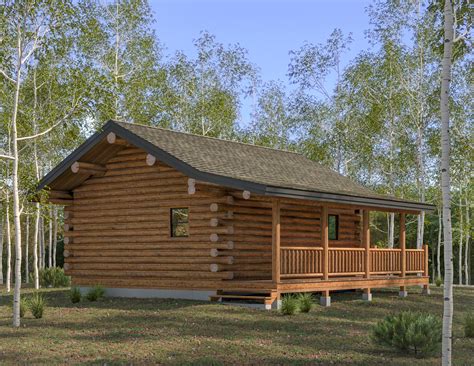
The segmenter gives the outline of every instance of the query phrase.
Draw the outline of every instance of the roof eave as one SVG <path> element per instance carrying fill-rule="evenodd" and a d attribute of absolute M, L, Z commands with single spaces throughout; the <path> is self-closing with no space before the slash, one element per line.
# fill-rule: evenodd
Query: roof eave
<path fill-rule="evenodd" d="M 397 201 L 393 200 L 354 196 L 334 193 L 318 192 L 294 189 L 277 187 L 266 187 L 266 195 L 293 198 L 305 199 L 354 205 L 378 208 L 382 208 L 388 211 L 400 211 L 417 213 L 421 211 L 430 212 L 436 209 L 434 205 L 422 203 Z"/>

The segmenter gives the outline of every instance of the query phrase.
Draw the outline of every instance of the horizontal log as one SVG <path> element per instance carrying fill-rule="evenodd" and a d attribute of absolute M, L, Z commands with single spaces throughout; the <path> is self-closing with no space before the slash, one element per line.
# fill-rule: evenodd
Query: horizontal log
<path fill-rule="evenodd" d="M 94 276 L 127 277 L 143 277 L 150 278 L 154 277 L 161 278 L 192 278 L 199 279 L 203 278 L 222 279 L 226 279 L 228 280 L 233 279 L 233 272 L 219 272 L 217 273 L 194 271 L 141 271 L 125 270 L 116 272 L 105 270 L 74 270 L 67 271 L 67 274 L 73 276 Z"/>
<path fill-rule="evenodd" d="M 195 263 L 206 264 L 208 265 L 212 263 L 230 264 L 234 264 L 234 257 L 230 256 L 221 256 L 217 258 L 212 258 L 208 256 L 202 257 L 158 257 L 148 256 L 144 257 L 140 256 L 126 256 L 124 257 L 68 257 L 66 260 L 67 263 L 131 263 L 142 264 L 151 263 L 158 264 L 162 263 L 167 264 L 178 264 L 182 266 L 184 264 L 191 264 Z M 141 253 L 135 253 L 136 255 Z"/>
<path fill-rule="evenodd" d="M 52 198 L 48 199 L 48 201 L 53 204 L 65 206 L 69 206 L 73 205 L 74 201 L 71 199 L 61 199 Z"/>
<path fill-rule="evenodd" d="M 71 192 L 69 191 L 51 190 L 48 192 L 50 198 L 60 199 L 64 199 L 68 200 L 73 199 L 73 196 Z"/>
<path fill-rule="evenodd" d="M 71 171 L 76 174 L 93 175 L 104 175 L 106 171 L 106 170 L 105 166 L 98 164 L 83 162 L 75 161 L 71 166 Z"/>

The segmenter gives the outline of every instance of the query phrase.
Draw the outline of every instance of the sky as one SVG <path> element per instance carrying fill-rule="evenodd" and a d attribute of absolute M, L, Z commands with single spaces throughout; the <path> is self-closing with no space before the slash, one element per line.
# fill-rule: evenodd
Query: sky
<path fill-rule="evenodd" d="M 165 53 L 171 54 L 180 49 L 189 55 L 194 55 L 193 40 L 199 36 L 200 31 L 206 30 L 215 35 L 218 41 L 224 44 L 238 43 L 248 50 L 249 59 L 259 67 L 263 81 L 278 80 L 288 84 L 287 74 L 289 59 L 289 51 L 298 49 L 306 41 L 312 43 L 324 43 L 335 28 L 340 28 L 344 34 L 352 33 L 353 43 L 343 62 L 347 62 L 361 51 L 370 47 L 363 32 L 369 27 L 369 18 L 364 9 L 371 3 L 367 0 L 218 0 L 149 0 L 156 20 L 155 27 L 157 36 L 166 47 Z M 241 119 L 246 120 L 248 113 L 248 105 L 244 105 Z"/>

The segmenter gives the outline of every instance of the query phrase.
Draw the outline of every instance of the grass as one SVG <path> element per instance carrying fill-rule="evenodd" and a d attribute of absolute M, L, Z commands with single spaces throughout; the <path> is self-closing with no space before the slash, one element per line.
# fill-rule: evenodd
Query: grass
<path fill-rule="evenodd" d="M 439 355 L 424 359 L 418 359 L 372 343 L 369 338 L 371 326 L 388 314 L 405 310 L 420 310 L 442 316 L 442 291 L 434 287 L 430 296 L 420 295 L 421 288 L 409 288 L 409 296 L 404 299 L 398 298 L 398 289 L 373 292 L 373 303 L 362 302 L 360 293 L 333 294 L 331 308 L 316 306 L 309 312 L 287 317 L 276 311 L 267 311 L 192 301 L 153 299 L 117 299 L 105 298 L 95 302 L 71 303 L 68 289 L 46 289 L 41 291 L 45 296 L 48 306 L 42 319 L 35 319 L 27 312 L 19 330 L 11 328 L 11 295 L 2 290 L 0 300 L 0 357 L 2 365 L 25 364 L 146 365 L 150 364 L 195 365 L 259 364 L 324 365 L 439 365 Z M 455 288 L 454 349 L 454 365 L 470 365 L 474 351 L 474 339 L 464 337 L 463 323 L 466 316 L 474 307 L 474 288 Z M 24 293 L 33 293 L 28 288 Z"/>

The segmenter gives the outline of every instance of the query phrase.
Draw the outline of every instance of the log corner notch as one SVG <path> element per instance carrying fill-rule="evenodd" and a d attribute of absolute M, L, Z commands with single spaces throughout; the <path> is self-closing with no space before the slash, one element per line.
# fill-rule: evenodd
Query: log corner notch
<path fill-rule="evenodd" d="M 128 142 L 125 140 L 118 138 L 114 132 L 110 132 L 107 136 L 106 139 L 109 144 L 112 144 L 124 146 L 128 145 Z"/>
<path fill-rule="evenodd" d="M 155 156 L 150 154 L 147 154 L 146 159 L 146 164 L 149 166 L 153 166 L 156 162 L 157 160 Z"/>
<path fill-rule="evenodd" d="M 75 174 L 80 174 L 92 176 L 101 176 L 105 175 L 106 169 L 106 167 L 100 164 L 75 161 L 71 166 L 71 171 Z"/>

